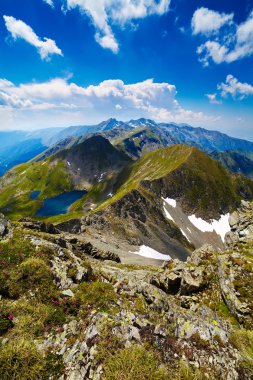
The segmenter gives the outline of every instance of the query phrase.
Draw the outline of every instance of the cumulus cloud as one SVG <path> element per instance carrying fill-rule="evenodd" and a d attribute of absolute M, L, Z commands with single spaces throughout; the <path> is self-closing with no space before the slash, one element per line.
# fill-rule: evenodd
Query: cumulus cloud
<path fill-rule="evenodd" d="M 207 8 L 202 7 L 198 9 L 197 9 L 194 14 L 192 20 L 192 26 L 193 34 L 198 34 L 209 35 L 218 32 L 220 28 L 226 24 L 231 24 L 232 21 L 234 16 L 233 14 L 229 14 L 221 13 L 211 10 Z"/>
<path fill-rule="evenodd" d="M 63 56 L 61 49 L 58 48 L 54 40 L 47 38 L 42 38 L 38 37 L 31 27 L 22 21 L 18 20 L 11 16 L 7 16 L 3 16 L 7 30 L 9 31 L 11 35 L 14 40 L 21 39 L 25 40 L 28 43 L 36 48 L 40 55 L 41 59 L 49 60 L 50 56 L 54 54 L 58 55 Z"/>
<path fill-rule="evenodd" d="M 251 84 L 239 82 L 237 78 L 236 78 L 232 75 L 228 75 L 226 79 L 225 83 L 222 83 L 216 87 L 220 90 L 222 98 L 225 98 L 229 96 L 230 96 L 235 99 L 239 99 L 241 100 L 245 98 L 253 95 L 253 87 Z"/>
<path fill-rule="evenodd" d="M 167 12 L 170 4 L 170 0 L 91 0 L 65 0 L 67 9 L 67 11 L 77 7 L 82 14 L 88 16 L 91 20 L 95 28 L 95 38 L 98 44 L 99 44 L 104 48 L 109 49 L 116 54 L 119 50 L 119 45 L 111 26 L 116 24 L 122 27 L 127 23 L 133 20 L 144 18 L 151 15 L 161 15 Z"/>
<path fill-rule="evenodd" d="M 99 120 L 111 117 L 118 117 L 126 120 L 132 118 L 147 117 L 152 118 L 158 121 L 169 121 L 199 123 L 212 122 L 215 118 L 207 116 L 202 113 L 184 109 L 179 103 L 176 98 L 177 92 L 175 86 L 167 83 L 157 83 L 150 79 L 145 81 L 132 84 L 126 84 L 121 80 L 106 80 L 97 85 L 91 85 L 86 87 L 80 86 L 66 79 L 60 78 L 55 78 L 49 81 L 41 83 L 28 83 L 17 86 L 5 79 L 0 79 L 0 110 L 8 112 L 11 108 L 17 115 L 23 119 L 25 114 L 30 123 L 45 120 L 45 117 L 57 118 L 57 121 L 65 115 L 65 122 L 73 124 L 73 122 L 96 122 Z M 66 112 L 69 114 L 66 118 Z M 47 112 L 41 112 L 47 110 Z"/>
<path fill-rule="evenodd" d="M 192 18 L 193 32 L 195 34 L 201 34 L 211 38 L 211 34 L 215 34 L 214 39 L 209 39 L 199 46 L 196 53 L 200 56 L 200 60 L 204 66 L 208 66 L 212 60 L 215 64 L 220 64 L 224 62 L 229 63 L 244 58 L 253 54 L 253 10 L 249 15 L 246 21 L 238 25 L 233 20 L 233 14 L 222 14 L 203 8 L 206 12 L 200 12 L 201 16 L 199 18 L 199 13 L 195 13 L 201 10 L 196 11 Z M 210 24 L 210 20 L 213 16 L 216 21 L 213 25 L 217 27 L 212 29 L 212 25 Z"/>

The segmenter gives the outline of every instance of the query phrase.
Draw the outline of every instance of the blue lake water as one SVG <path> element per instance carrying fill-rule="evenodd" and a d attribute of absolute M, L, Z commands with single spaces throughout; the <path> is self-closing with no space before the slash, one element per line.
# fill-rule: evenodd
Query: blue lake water
<path fill-rule="evenodd" d="M 34 200 L 35 199 L 40 195 L 41 191 L 33 191 L 30 196 L 30 199 Z"/>
<path fill-rule="evenodd" d="M 87 191 L 80 191 L 74 190 L 76 191 L 66 192 L 61 194 L 57 196 L 50 198 L 44 200 L 44 203 L 42 207 L 37 211 L 36 216 L 41 216 L 39 217 L 48 216 L 53 216 L 61 214 L 65 214 L 68 212 L 68 208 L 75 202 L 86 194 L 87 194 Z"/>

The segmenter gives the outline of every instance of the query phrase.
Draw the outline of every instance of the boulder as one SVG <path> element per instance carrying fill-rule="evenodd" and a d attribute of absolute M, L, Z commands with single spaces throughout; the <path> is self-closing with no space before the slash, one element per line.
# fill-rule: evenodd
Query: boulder
<path fill-rule="evenodd" d="M 10 222 L 7 220 L 3 214 L 0 214 L 0 237 L 4 237 L 8 232 L 9 231 L 8 227 L 10 226 Z"/>

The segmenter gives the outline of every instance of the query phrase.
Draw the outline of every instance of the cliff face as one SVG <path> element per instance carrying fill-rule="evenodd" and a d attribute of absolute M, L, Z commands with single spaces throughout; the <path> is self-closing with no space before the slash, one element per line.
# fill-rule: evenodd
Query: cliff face
<path fill-rule="evenodd" d="M 243 203 L 241 208 L 230 216 L 232 234 L 227 235 L 227 249 L 219 254 L 210 246 L 206 245 L 192 253 L 185 263 L 173 259 L 161 267 L 126 265 L 120 263 L 119 257 L 109 252 L 98 250 L 89 240 L 90 234 L 75 234 L 63 233 L 51 225 L 26 219 L 13 225 L 2 216 L 0 220 L 0 250 L 1 254 L 0 273 L 1 314 L 0 319 L 0 375 L 3 380 L 13 378 L 23 380 L 45 378 L 74 380 L 125 379 L 176 379 L 205 378 L 231 380 L 244 379 L 249 380 L 253 377 L 252 286 L 253 265 L 252 248 L 253 210 L 252 203 Z M 123 204 L 117 206 L 117 212 L 122 218 L 128 211 Z M 132 209 L 129 213 L 142 217 L 141 209 Z"/>

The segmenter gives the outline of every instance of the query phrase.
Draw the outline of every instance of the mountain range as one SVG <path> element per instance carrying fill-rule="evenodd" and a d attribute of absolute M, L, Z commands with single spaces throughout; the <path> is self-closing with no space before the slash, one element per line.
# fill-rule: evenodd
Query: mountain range
<path fill-rule="evenodd" d="M 252 156 L 253 148 L 253 142 L 234 138 L 219 132 L 211 131 L 201 128 L 196 128 L 186 125 L 179 125 L 172 123 L 157 123 L 148 119 L 131 120 L 127 122 L 118 121 L 115 119 L 110 119 L 97 125 L 83 126 L 76 126 L 65 128 L 53 128 L 29 132 L 20 131 L 0 132 L 0 176 L 15 165 L 26 162 L 41 154 L 41 157 L 45 157 L 62 149 L 71 147 L 78 144 L 91 135 L 99 133 L 110 140 L 113 144 L 118 146 L 132 158 L 138 158 L 144 153 L 166 146 L 170 146 L 176 144 L 185 144 L 199 148 L 224 164 L 228 169 L 245 175 L 251 177 L 253 162 Z"/>
<path fill-rule="evenodd" d="M 183 144 L 175 144 L 164 147 L 166 134 L 160 126 L 155 133 L 153 125 L 142 129 L 135 126 L 129 131 L 121 128 L 109 129 L 103 124 L 104 130 L 98 134 L 68 138 L 48 149 L 31 161 L 16 166 L 3 175 L 0 181 L 0 211 L 15 220 L 26 217 L 35 218 L 44 218 L 58 224 L 59 228 L 69 231 L 85 228 L 91 236 L 103 235 L 106 241 L 113 235 L 118 242 L 124 241 L 131 246 L 142 245 L 152 247 L 155 251 L 185 260 L 191 250 L 207 242 L 218 248 L 222 248 L 224 237 L 219 231 L 208 227 L 206 231 L 196 226 L 196 220 L 205 223 L 219 222 L 223 216 L 233 211 L 239 206 L 241 199 L 253 199 L 253 182 L 244 176 L 230 173 L 218 162 L 196 147 Z M 48 204 L 59 204 L 59 209 L 53 214 Z M 239 141 L 238 144 L 245 144 L 248 149 L 252 143 Z M 175 207 L 171 207 L 171 202 L 175 202 Z M 67 197 L 64 201 L 62 196 Z"/>

